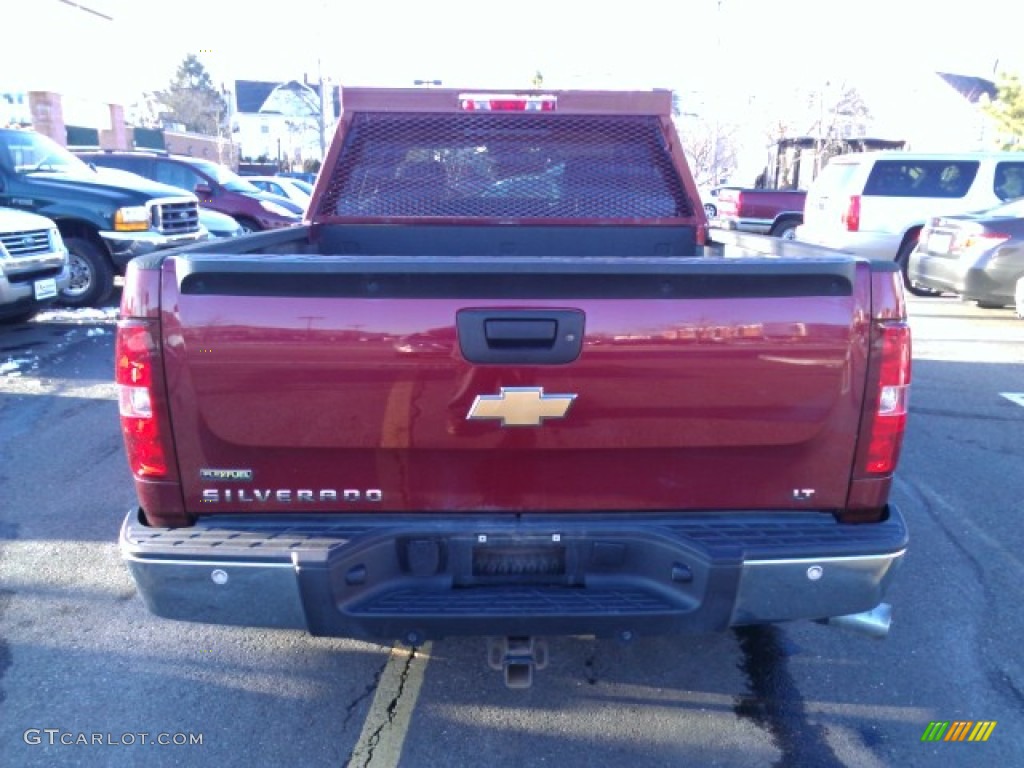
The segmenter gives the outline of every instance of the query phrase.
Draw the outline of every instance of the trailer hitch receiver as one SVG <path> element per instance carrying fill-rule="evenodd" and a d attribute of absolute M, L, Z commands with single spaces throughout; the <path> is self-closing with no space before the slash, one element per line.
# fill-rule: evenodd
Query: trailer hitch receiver
<path fill-rule="evenodd" d="M 547 642 L 543 639 L 523 636 L 512 636 L 508 637 L 491 637 L 487 638 L 488 648 L 488 665 L 496 671 L 503 671 L 506 686 L 511 689 L 526 689 L 532 685 L 534 669 L 539 670 L 547 666 L 548 660 Z"/>

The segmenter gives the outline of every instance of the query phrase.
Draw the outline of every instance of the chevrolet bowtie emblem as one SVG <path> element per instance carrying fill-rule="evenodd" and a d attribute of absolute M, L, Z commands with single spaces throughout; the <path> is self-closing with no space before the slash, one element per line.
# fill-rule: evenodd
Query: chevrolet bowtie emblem
<path fill-rule="evenodd" d="M 563 394 L 545 395 L 542 387 L 501 387 L 499 395 L 481 395 L 476 397 L 467 415 L 467 420 L 501 419 L 501 426 L 539 426 L 545 418 L 564 418 L 577 395 L 573 394 Z"/>

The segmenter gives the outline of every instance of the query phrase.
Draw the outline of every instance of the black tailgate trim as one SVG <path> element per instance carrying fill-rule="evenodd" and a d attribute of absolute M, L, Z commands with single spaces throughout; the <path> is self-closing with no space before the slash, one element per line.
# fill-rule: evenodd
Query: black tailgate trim
<path fill-rule="evenodd" d="M 854 261 L 781 262 L 776 259 L 744 259 L 740 261 L 700 259 L 683 259 L 667 265 L 665 260 L 596 259 L 567 262 L 540 259 L 479 261 L 475 259 L 361 259 L 349 261 L 325 256 L 320 263 L 310 260 L 263 258 L 259 260 L 192 260 L 182 266 L 180 293 L 186 295 L 396 299 L 539 299 L 562 300 L 591 299 L 655 299 L 833 297 L 852 296 Z"/>

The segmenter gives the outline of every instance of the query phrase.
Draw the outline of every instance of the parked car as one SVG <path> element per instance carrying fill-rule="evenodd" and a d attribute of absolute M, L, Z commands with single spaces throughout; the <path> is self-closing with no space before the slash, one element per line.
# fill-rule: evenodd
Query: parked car
<path fill-rule="evenodd" d="M 307 191 L 300 186 L 305 183 L 300 180 L 277 176 L 245 176 L 245 180 L 266 192 L 287 198 L 301 207 L 305 210 L 308 206 L 310 199 L 312 188 L 306 185 Z"/>
<path fill-rule="evenodd" d="M 0 319 L 4 322 L 18 322 L 27 320 L 41 308 L 57 301 L 60 293 L 70 283 L 70 274 L 68 252 L 55 222 L 43 216 L 7 208 L 0 208 Z"/>
<path fill-rule="evenodd" d="M 208 231 L 211 236 L 216 238 L 235 237 L 245 234 L 244 230 L 237 220 L 230 216 L 208 208 L 200 207 L 199 223 Z"/>
<path fill-rule="evenodd" d="M 198 213 L 198 222 L 207 232 L 211 237 L 232 237 L 244 234 L 241 225 L 232 217 L 209 208 L 199 206 Z M 131 172 L 113 168 L 99 167 L 96 170 L 101 179 L 131 183 L 135 180 L 141 182 L 148 181 L 140 176 Z"/>
<path fill-rule="evenodd" d="M 929 295 L 935 291 L 913 284 L 906 269 L 922 229 L 929 218 L 989 208 L 1024 194 L 1024 153 L 1005 152 L 940 154 L 923 154 L 898 151 L 879 151 L 834 157 L 810 187 L 804 209 L 804 223 L 795 231 L 797 240 L 849 252 L 876 260 L 896 261 L 900 264 L 907 289 L 917 295 Z"/>
<path fill-rule="evenodd" d="M 710 220 L 714 219 L 718 217 L 718 197 L 720 192 L 728 187 L 725 185 L 713 187 L 700 187 L 699 192 L 706 216 Z"/>
<path fill-rule="evenodd" d="M 302 179 L 296 178 L 290 179 L 296 187 L 311 197 L 313 193 L 315 180 L 312 182 L 308 182 Z"/>
<path fill-rule="evenodd" d="M 916 284 L 939 291 L 950 291 L 983 307 L 1001 307 L 1014 304 L 1016 283 L 1024 276 L 1024 197 L 984 211 L 953 216 L 932 218 L 922 230 L 918 245 L 910 257 L 908 268 L 909 279 Z"/>
<path fill-rule="evenodd" d="M 193 192 L 199 197 L 200 205 L 233 217 L 248 232 L 287 227 L 299 224 L 304 209 L 284 198 L 264 192 L 233 172 L 227 167 L 204 159 L 153 152 L 131 151 L 102 151 L 78 154 L 82 159 L 94 165 L 129 171 L 149 179 Z"/>
<path fill-rule="evenodd" d="M 69 253 L 71 280 L 60 292 L 60 303 L 77 307 L 102 305 L 114 289 L 116 275 L 122 274 L 128 262 L 137 256 L 191 244 L 206 237 L 198 222 L 198 200 L 193 193 L 135 176 L 115 179 L 103 176 L 48 136 L 28 129 L 0 129 L 0 205 L 43 215 L 56 223 Z"/>
<path fill-rule="evenodd" d="M 1015 312 L 1018 318 L 1024 319 L 1024 276 L 1017 281 L 1015 291 Z"/>
<path fill-rule="evenodd" d="M 279 176 L 301 180 L 302 182 L 311 186 L 315 183 L 317 174 L 309 172 L 293 172 L 283 171 L 277 174 Z"/>

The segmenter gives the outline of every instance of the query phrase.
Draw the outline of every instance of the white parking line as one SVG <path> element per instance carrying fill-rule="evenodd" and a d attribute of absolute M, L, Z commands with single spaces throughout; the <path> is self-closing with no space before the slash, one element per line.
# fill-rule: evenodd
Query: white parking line
<path fill-rule="evenodd" d="M 1001 396 L 1020 406 L 1024 407 L 1024 393 L 1000 393 Z"/>
<path fill-rule="evenodd" d="M 430 642 L 418 648 L 393 647 L 382 674 L 361 733 L 348 764 L 349 768 L 394 768 L 398 766 L 405 739 L 422 684 L 431 648 Z"/>

